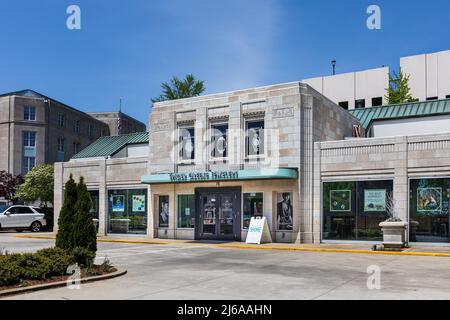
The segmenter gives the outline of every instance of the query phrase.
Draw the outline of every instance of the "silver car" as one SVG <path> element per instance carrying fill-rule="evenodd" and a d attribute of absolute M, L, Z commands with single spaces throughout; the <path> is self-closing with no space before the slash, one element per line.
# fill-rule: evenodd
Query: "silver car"
<path fill-rule="evenodd" d="M 7 208 L 7 209 L 0 213 L 0 229 L 14 229 L 18 231 L 27 230 L 34 232 L 40 232 L 47 224 L 45 219 L 45 215 L 41 209 L 37 207 L 27 206 L 14 205 Z"/>

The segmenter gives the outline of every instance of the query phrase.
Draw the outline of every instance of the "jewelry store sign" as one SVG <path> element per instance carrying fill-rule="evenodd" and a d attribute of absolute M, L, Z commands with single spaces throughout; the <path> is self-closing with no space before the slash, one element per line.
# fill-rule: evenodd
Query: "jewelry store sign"
<path fill-rule="evenodd" d="M 210 181 L 236 180 L 239 179 L 239 175 L 237 171 L 222 171 L 220 172 L 212 172 L 190 173 L 178 173 L 170 174 L 170 182 L 187 182 Z"/>

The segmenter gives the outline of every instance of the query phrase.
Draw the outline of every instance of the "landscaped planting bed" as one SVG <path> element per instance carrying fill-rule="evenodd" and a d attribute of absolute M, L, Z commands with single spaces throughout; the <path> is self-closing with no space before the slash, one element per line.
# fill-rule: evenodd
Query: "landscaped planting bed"
<path fill-rule="evenodd" d="M 104 275 L 116 272 L 118 270 L 111 266 L 107 259 L 100 265 L 93 265 L 94 255 L 85 249 L 79 248 L 75 248 L 72 252 L 68 252 L 62 249 L 54 248 L 41 250 L 35 253 L 15 254 L 7 254 L 0 257 L 0 291 L 17 288 L 20 288 L 63 281 L 68 280 L 71 275 L 67 273 L 69 266 L 76 265 L 80 266 L 81 278 L 85 278 Z"/>

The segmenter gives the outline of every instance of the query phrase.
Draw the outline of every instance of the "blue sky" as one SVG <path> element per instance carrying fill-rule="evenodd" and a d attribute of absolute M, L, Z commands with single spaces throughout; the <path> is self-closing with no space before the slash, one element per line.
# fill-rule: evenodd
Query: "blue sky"
<path fill-rule="evenodd" d="M 205 81 L 208 93 L 300 80 L 305 78 L 331 74 L 330 60 L 338 60 L 337 72 L 341 73 L 386 65 L 397 67 L 402 56 L 450 49 L 450 0 L 415 1 L 407 0 L 347 0 L 337 1 L 315 0 L 168 0 L 162 1 L 140 0 L 117 1 L 97 0 L 0 0 L 0 33 L 2 41 L 0 48 L 0 93 L 30 88 L 85 111 L 117 111 L 119 98 L 123 98 L 123 111 L 147 123 L 150 109 L 150 98 L 160 95 L 160 84 L 175 75 L 180 76 L 190 73 Z M 372 31 L 366 28 L 366 9 L 371 4 L 380 5 L 382 12 L 382 30 Z M 66 27 L 66 9 L 71 3 L 81 7 L 82 29 L 69 31 Z"/>

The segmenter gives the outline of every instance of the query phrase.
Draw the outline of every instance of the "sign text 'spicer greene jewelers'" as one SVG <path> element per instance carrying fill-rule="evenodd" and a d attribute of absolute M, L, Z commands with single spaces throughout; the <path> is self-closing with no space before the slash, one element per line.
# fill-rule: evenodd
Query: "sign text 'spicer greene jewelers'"
<path fill-rule="evenodd" d="M 213 172 L 191 173 L 184 173 L 170 174 L 170 178 L 171 182 L 195 181 L 205 181 L 228 180 L 235 180 L 239 178 L 238 172 L 234 171 L 224 171 L 220 172 Z"/>

